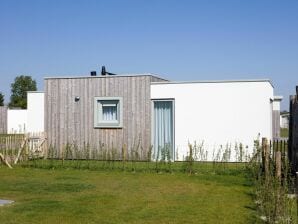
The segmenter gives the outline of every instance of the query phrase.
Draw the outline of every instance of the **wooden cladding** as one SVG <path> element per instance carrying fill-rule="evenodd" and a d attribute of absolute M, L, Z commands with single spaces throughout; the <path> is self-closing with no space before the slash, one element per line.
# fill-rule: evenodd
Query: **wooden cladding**
<path fill-rule="evenodd" d="M 6 134 L 7 132 L 7 107 L 5 106 L 0 106 L 0 134 Z"/>
<path fill-rule="evenodd" d="M 277 112 L 277 110 L 273 110 L 272 113 L 272 137 L 275 139 L 280 138 L 280 113 L 279 109 Z"/>
<path fill-rule="evenodd" d="M 70 78 L 51 78 L 45 79 L 45 127 L 48 137 L 48 143 L 56 148 L 61 152 L 61 147 L 64 147 L 67 143 L 76 145 L 81 148 L 85 144 L 89 144 L 91 148 L 97 148 L 103 144 L 108 148 L 114 148 L 120 152 L 124 144 L 129 150 L 137 145 L 147 151 L 151 144 L 151 113 L 150 90 L 150 83 L 159 79 L 148 75 L 143 76 L 117 76 Z M 94 128 L 94 97 L 122 97 L 123 101 L 123 128 Z"/>

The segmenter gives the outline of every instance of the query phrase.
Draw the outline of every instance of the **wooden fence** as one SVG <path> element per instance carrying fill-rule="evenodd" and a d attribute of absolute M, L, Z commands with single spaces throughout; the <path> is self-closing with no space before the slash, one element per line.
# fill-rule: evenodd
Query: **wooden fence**
<path fill-rule="evenodd" d="M 42 132 L 40 133 L 15 134 L 0 135 L 0 162 L 2 162 L 11 168 L 13 164 L 17 164 L 20 161 L 27 160 L 34 157 L 34 158 L 39 157 L 44 157 L 47 151 L 46 137 L 45 133 Z"/>
<path fill-rule="evenodd" d="M 293 173 L 298 172 L 298 86 L 296 86 L 296 95 L 290 96 L 290 111 L 289 130 L 289 158 L 291 165 L 292 171 Z"/>
<path fill-rule="evenodd" d="M 261 146 L 261 150 L 259 153 L 259 159 L 262 163 L 262 170 L 264 174 L 265 179 L 272 175 L 279 179 L 279 180 L 287 178 L 289 170 L 288 151 L 288 140 L 278 140 L 268 141 L 268 139 L 264 138 L 263 137 Z"/>
<path fill-rule="evenodd" d="M 293 199 L 296 195 L 297 205 L 298 204 L 297 189 L 295 186 L 294 179 L 290 174 L 290 169 L 288 157 L 288 140 L 279 140 L 269 141 L 265 138 L 263 138 L 261 144 L 258 141 L 258 153 L 256 153 L 255 159 L 251 165 L 251 169 L 254 179 L 256 200 L 257 202 L 257 207 L 265 223 L 298 223 L 294 221 L 296 217 L 295 210 L 295 200 Z"/>
<path fill-rule="evenodd" d="M 262 176 L 267 180 L 272 179 L 272 177 L 279 179 L 277 180 L 282 180 L 282 178 L 285 182 L 288 176 L 290 167 L 289 168 L 288 151 L 288 140 L 280 140 L 274 139 L 276 140 L 271 141 L 266 138 L 262 138 L 261 144 L 258 144 L 256 153 L 253 156 L 250 163 L 257 163 L 261 170 Z"/>

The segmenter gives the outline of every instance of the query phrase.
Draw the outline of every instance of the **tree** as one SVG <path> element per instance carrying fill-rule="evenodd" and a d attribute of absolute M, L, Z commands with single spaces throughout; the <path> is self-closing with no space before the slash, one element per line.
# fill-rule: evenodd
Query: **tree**
<path fill-rule="evenodd" d="M 0 92 L 0 106 L 4 106 L 4 94 L 3 96 L 2 92 Z"/>
<path fill-rule="evenodd" d="M 9 107 L 19 107 L 23 109 L 26 109 L 27 107 L 27 91 L 36 91 L 37 89 L 35 80 L 33 80 L 31 76 L 24 76 L 22 75 L 15 78 L 14 83 L 11 84 L 11 95 L 10 100 Z"/>

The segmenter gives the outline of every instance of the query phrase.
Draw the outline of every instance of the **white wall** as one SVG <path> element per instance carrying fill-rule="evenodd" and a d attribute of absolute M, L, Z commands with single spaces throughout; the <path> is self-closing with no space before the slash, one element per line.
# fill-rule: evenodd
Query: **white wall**
<path fill-rule="evenodd" d="M 8 134 L 18 134 L 25 133 L 27 129 L 27 110 L 15 109 L 8 109 L 7 114 L 7 130 Z"/>
<path fill-rule="evenodd" d="M 27 92 L 27 110 L 15 109 L 9 109 L 7 113 L 7 132 L 10 134 L 14 133 L 39 132 L 43 132 L 44 130 L 44 92 L 39 92 L 35 91 L 37 92 Z"/>
<path fill-rule="evenodd" d="M 27 132 L 43 132 L 44 130 L 44 92 L 28 92 L 27 95 L 27 109 L 28 113 L 27 120 Z"/>
<path fill-rule="evenodd" d="M 280 127 L 283 128 L 289 128 L 289 116 L 287 115 L 280 115 Z"/>
<path fill-rule="evenodd" d="M 284 97 L 278 96 L 274 96 L 273 101 L 273 110 L 278 111 L 280 111 L 281 106 L 281 102 L 283 98 Z"/>
<path fill-rule="evenodd" d="M 188 151 L 188 142 L 193 143 L 196 141 L 200 144 L 204 140 L 204 148 L 208 153 L 208 160 L 214 160 L 213 154 L 216 154 L 222 145 L 224 150 L 227 144 L 231 144 L 233 155 L 235 143 L 242 143 L 249 153 L 253 153 L 253 144 L 259 133 L 261 137 L 272 138 L 272 105 L 270 99 L 273 99 L 273 88 L 269 81 L 256 81 L 254 82 L 224 82 L 170 83 L 166 84 L 156 83 L 151 85 L 151 99 L 175 98 L 175 149 L 178 149 L 179 159 L 181 161 Z"/>

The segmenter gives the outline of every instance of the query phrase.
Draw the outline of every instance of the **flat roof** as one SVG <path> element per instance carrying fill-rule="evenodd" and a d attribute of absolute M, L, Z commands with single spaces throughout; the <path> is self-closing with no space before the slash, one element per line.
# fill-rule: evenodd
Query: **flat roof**
<path fill-rule="evenodd" d="M 228 83 L 251 82 L 269 82 L 273 88 L 275 88 L 274 87 L 270 79 L 245 79 L 241 80 L 211 80 L 193 81 L 175 81 L 161 82 L 157 82 L 151 83 L 152 85 L 159 84 L 184 84 L 201 83 Z"/>
<path fill-rule="evenodd" d="M 274 96 L 274 100 L 277 101 L 282 101 L 283 97 L 284 96 Z"/>
<path fill-rule="evenodd" d="M 25 91 L 28 93 L 44 93 L 44 91 Z"/>
<path fill-rule="evenodd" d="M 168 79 L 162 78 L 158 75 L 150 73 L 142 73 L 138 74 L 125 74 L 113 75 L 101 76 L 103 75 L 92 76 L 88 75 L 84 76 L 68 76 L 48 77 L 43 78 L 46 79 L 73 79 L 92 78 L 98 78 L 117 77 L 131 77 L 148 76 L 155 77 L 163 80 L 165 81 L 160 81 L 150 83 L 153 85 L 158 84 L 182 84 L 201 83 L 225 83 L 254 82 L 269 82 L 273 88 L 275 88 L 274 87 L 270 79 L 242 79 L 236 80 L 238 79 L 232 80 L 203 80 L 197 81 L 199 80 L 189 81 L 169 81 Z"/>
<path fill-rule="evenodd" d="M 47 79 L 75 79 L 92 78 L 101 78 L 118 77 L 136 77 L 145 76 L 149 76 L 161 79 L 165 81 L 169 81 L 168 80 L 159 76 L 155 74 L 149 73 L 141 73 L 139 74 L 125 74 L 113 75 L 109 75 L 103 76 L 99 74 L 100 75 L 94 76 L 89 75 L 81 76 L 83 75 L 75 76 L 66 76 L 48 77 L 44 77 L 45 81 Z"/>
<path fill-rule="evenodd" d="M 280 115 L 289 115 L 291 113 L 287 111 L 282 111 L 281 110 Z"/>

